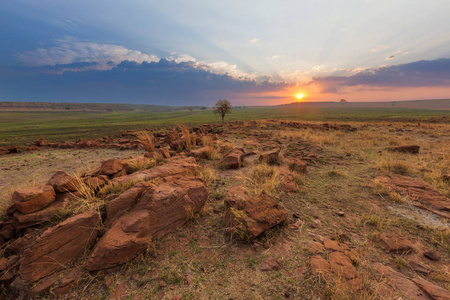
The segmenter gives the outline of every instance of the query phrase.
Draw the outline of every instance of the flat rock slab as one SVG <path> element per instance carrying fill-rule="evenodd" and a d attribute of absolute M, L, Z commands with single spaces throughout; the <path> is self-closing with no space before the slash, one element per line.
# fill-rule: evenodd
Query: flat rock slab
<path fill-rule="evenodd" d="M 417 201 L 425 205 L 437 210 L 448 218 L 450 218 L 450 199 L 446 197 L 441 194 L 435 189 L 428 185 L 416 179 L 410 177 L 399 175 L 395 175 L 391 177 L 387 176 L 380 176 L 375 179 L 387 185 L 392 189 Z"/>
<path fill-rule="evenodd" d="M 41 209 L 45 207 L 55 200 L 55 192 L 52 186 L 48 185 L 44 186 L 40 186 L 17 189 L 14 193 L 12 197 L 14 208 L 18 211 L 24 214 L 32 213 Z"/>
<path fill-rule="evenodd" d="M 35 281 L 52 273 L 69 262 L 82 254 L 96 238 L 101 219 L 100 214 L 96 211 L 88 211 L 70 218 L 59 224 L 45 231 L 33 244 L 30 248 L 25 251 L 21 261 L 20 270 L 23 279 L 30 281 Z"/>
<path fill-rule="evenodd" d="M 406 254 L 410 253 L 413 249 L 411 242 L 403 238 L 397 236 L 391 235 L 385 234 L 387 233 L 382 233 L 380 236 L 380 243 L 383 248 L 387 251 L 391 253 L 395 253 Z"/>

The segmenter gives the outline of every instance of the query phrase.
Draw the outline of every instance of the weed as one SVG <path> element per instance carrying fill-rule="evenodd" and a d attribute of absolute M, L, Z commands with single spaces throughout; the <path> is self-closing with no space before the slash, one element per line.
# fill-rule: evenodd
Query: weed
<path fill-rule="evenodd" d="M 139 131 L 135 133 L 134 134 L 138 140 L 139 143 L 149 152 L 155 151 L 154 150 L 155 148 L 153 140 L 153 135 L 151 138 L 149 135 L 147 132 L 148 131 Z"/>
<path fill-rule="evenodd" d="M 213 168 L 209 166 L 204 165 L 201 167 L 200 176 L 206 183 L 208 187 L 209 186 L 217 179 L 217 171 Z"/>
<path fill-rule="evenodd" d="M 410 173 L 411 168 L 412 168 L 411 164 L 403 160 L 402 160 L 396 156 L 389 155 L 387 156 L 383 156 L 380 160 L 377 165 L 377 169 L 379 170 L 386 171 L 392 173 L 398 174 L 402 174 L 404 175 Z"/>
<path fill-rule="evenodd" d="M 265 163 L 260 163 L 252 167 L 247 177 L 245 177 L 245 184 L 248 190 L 248 194 L 253 195 L 258 195 L 265 194 L 273 196 L 278 193 L 281 186 L 280 175 L 277 167 L 269 165 Z"/>
<path fill-rule="evenodd" d="M 195 144 L 195 137 L 191 135 L 191 134 L 188 128 L 183 124 L 182 123 L 179 127 L 181 131 L 182 135 L 182 137 L 186 150 L 191 151 L 193 147 Z"/>

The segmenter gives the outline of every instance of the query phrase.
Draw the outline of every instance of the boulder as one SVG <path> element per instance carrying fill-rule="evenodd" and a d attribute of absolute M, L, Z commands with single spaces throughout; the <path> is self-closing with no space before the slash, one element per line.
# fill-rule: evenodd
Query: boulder
<path fill-rule="evenodd" d="M 348 280 L 358 277 L 358 274 L 354 266 L 353 266 L 351 261 L 344 253 L 336 251 L 331 253 L 330 252 L 329 259 L 331 270 L 331 271 L 339 277 Z"/>
<path fill-rule="evenodd" d="M 117 173 L 123 169 L 123 166 L 120 160 L 114 159 L 110 159 L 104 162 L 103 162 L 100 168 L 99 174 L 102 175 L 112 175 Z"/>
<path fill-rule="evenodd" d="M 166 148 L 161 148 L 157 150 L 161 155 L 162 157 L 166 159 L 170 158 L 170 153 L 168 149 Z"/>
<path fill-rule="evenodd" d="M 318 276 L 323 276 L 327 275 L 330 271 L 331 268 L 329 263 L 321 256 L 317 255 L 310 258 L 310 266 L 312 274 Z"/>
<path fill-rule="evenodd" d="M 100 176 L 93 177 L 89 177 L 85 179 L 85 184 L 92 188 L 97 189 L 106 184 L 107 184 L 108 180 L 109 180 L 107 176 L 105 175 L 98 175 Z"/>
<path fill-rule="evenodd" d="M 382 248 L 391 253 L 394 253 L 407 254 L 411 252 L 413 248 L 411 242 L 403 238 L 397 236 L 391 235 L 384 233 L 383 232 L 380 236 L 380 241 Z"/>
<path fill-rule="evenodd" d="M 242 167 L 244 159 L 244 154 L 241 150 L 235 149 L 234 149 L 228 153 L 223 159 L 222 161 L 222 165 L 226 168 L 235 169 Z"/>
<path fill-rule="evenodd" d="M 282 190 L 286 193 L 298 192 L 298 189 L 293 175 L 288 166 L 283 166 L 279 167 L 280 180 L 282 183 Z"/>
<path fill-rule="evenodd" d="M 48 229 L 35 241 L 31 247 L 27 249 L 21 259 L 20 272 L 23 279 L 30 281 L 35 281 L 52 273 L 74 259 L 78 257 L 90 246 L 97 236 L 98 231 L 98 227 L 101 221 L 100 214 L 94 210 L 88 211 L 70 218 L 53 227 Z"/>
<path fill-rule="evenodd" d="M 394 152 L 409 153 L 415 154 L 419 153 L 420 147 L 421 146 L 415 145 L 401 145 L 403 146 L 398 146 L 389 148 L 389 150 Z"/>
<path fill-rule="evenodd" d="M 45 146 L 49 146 L 49 142 L 42 138 L 40 139 L 38 139 L 35 143 L 36 146 L 41 147 Z"/>
<path fill-rule="evenodd" d="M 307 167 L 308 163 L 306 161 L 296 158 L 295 157 L 291 165 L 292 170 L 302 174 L 306 173 L 307 169 Z"/>
<path fill-rule="evenodd" d="M 429 296 L 433 299 L 436 300 L 449 300 L 450 298 L 450 293 L 449 291 L 430 282 L 422 278 L 418 277 L 413 279 L 413 282 Z"/>
<path fill-rule="evenodd" d="M 151 159 L 159 159 L 163 158 L 161 153 L 157 151 L 152 151 L 150 152 L 146 152 L 144 155 L 144 157 Z"/>
<path fill-rule="evenodd" d="M 440 256 L 439 252 L 435 251 L 437 250 L 432 249 L 427 251 L 426 251 L 422 254 L 429 259 L 434 261 L 438 261 L 440 260 Z"/>
<path fill-rule="evenodd" d="M 14 193 L 12 197 L 14 208 L 21 213 L 26 214 L 37 211 L 45 207 L 55 200 L 55 192 L 52 186 L 47 185 L 45 186 L 40 186 L 17 189 Z"/>
<path fill-rule="evenodd" d="M 266 151 L 260 154 L 259 160 L 263 162 L 265 162 L 269 164 L 275 164 L 279 162 L 280 158 L 280 150 L 269 150 L 271 151 Z"/>
<path fill-rule="evenodd" d="M 73 192 L 77 190 L 77 179 L 63 171 L 57 171 L 51 178 L 46 185 L 52 185 L 55 191 L 60 193 L 70 191 L 68 192 Z"/>
<path fill-rule="evenodd" d="M 286 221 L 288 214 L 285 208 L 279 204 L 276 199 L 268 195 L 249 196 L 243 195 L 240 197 L 234 197 L 225 199 L 225 203 L 229 206 L 225 218 L 225 222 L 227 227 L 235 228 L 248 239 L 254 239 L 262 233 L 267 230 Z"/>
<path fill-rule="evenodd" d="M 120 217 L 114 222 L 110 228 L 94 247 L 86 263 L 85 268 L 90 271 L 108 268 L 124 263 L 131 260 L 146 249 L 154 238 L 159 238 L 185 224 L 194 213 L 200 211 L 206 202 L 208 193 L 205 184 L 201 179 L 192 177 L 176 177 L 162 183 L 157 186 L 148 188 L 142 195 L 130 212 Z"/>
<path fill-rule="evenodd" d="M 317 253 L 323 253 L 324 247 L 324 245 L 322 243 L 314 241 L 309 241 L 306 247 L 306 248 L 309 252 L 314 254 Z"/>
<path fill-rule="evenodd" d="M 190 154 L 192 156 L 200 159 L 204 159 L 208 158 L 208 153 L 207 155 L 208 149 L 208 147 L 202 147 L 191 151 Z"/>
<path fill-rule="evenodd" d="M 327 239 L 323 241 L 324 246 L 329 250 L 336 251 L 343 251 L 343 250 L 339 243 L 336 241 L 329 239 Z"/>
<path fill-rule="evenodd" d="M 20 230 L 28 227 L 44 223 L 50 221 L 51 217 L 55 215 L 58 212 L 65 208 L 67 203 L 67 199 L 62 199 L 64 200 L 55 201 L 43 209 L 38 211 L 27 214 L 24 214 L 18 211 L 13 214 L 14 224 L 16 230 Z"/>

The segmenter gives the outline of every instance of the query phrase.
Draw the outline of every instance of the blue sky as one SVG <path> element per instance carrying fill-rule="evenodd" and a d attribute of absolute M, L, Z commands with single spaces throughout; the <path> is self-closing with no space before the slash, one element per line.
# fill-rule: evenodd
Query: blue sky
<path fill-rule="evenodd" d="M 450 24 L 448 20 L 449 0 L 418 1 L 352 0 L 281 1 L 83 1 L 20 1 L 0 1 L 0 101 L 40 101 L 103 102 L 181 105 L 211 105 L 221 98 L 229 98 L 232 103 L 266 105 L 293 102 L 297 93 L 303 93 L 306 101 L 334 101 L 345 98 L 351 101 L 382 101 L 435 98 L 450 98 Z"/>

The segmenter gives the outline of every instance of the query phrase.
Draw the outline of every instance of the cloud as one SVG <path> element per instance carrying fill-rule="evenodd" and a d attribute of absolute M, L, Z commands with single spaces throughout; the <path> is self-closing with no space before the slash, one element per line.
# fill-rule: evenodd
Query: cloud
<path fill-rule="evenodd" d="M 224 98 L 236 99 L 244 95 L 267 93 L 275 91 L 279 91 L 289 85 L 284 82 L 259 81 L 243 77 L 237 78 L 228 74 L 219 74 L 212 71 L 210 66 L 204 65 L 198 62 L 188 61 L 178 62 L 174 60 L 162 59 L 156 62 L 140 62 L 125 60 L 107 70 L 95 69 L 95 62 L 74 63 L 40 67 L 47 70 L 58 71 L 65 70 L 58 74 L 49 72 L 24 76 L 0 76 L 0 97 L 4 100 L 55 101 L 96 102 L 137 103 L 173 105 L 213 105 L 217 99 Z M 70 71 L 71 67 L 78 71 Z M 225 63 L 224 68 L 229 68 Z M 216 70 L 220 67 L 214 66 Z"/>
<path fill-rule="evenodd" d="M 251 39 L 250 42 L 251 43 L 256 43 L 261 39 L 254 37 L 256 38 Z"/>
<path fill-rule="evenodd" d="M 389 89 L 403 87 L 423 87 L 450 86 L 450 59 L 444 58 L 434 60 L 423 60 L 400 65 L 388 66 L 381 66 L 375 69 L 366 69 L 350 76 L 340 76 L 314 77 L 310 84 L 316 84 L 321 86 L 323 92 L 332 93 L 336 93 L 348 87 L 352 87 L 361 86 L 367 88 L 382 88 Z"/>
<path fill-rule="evenodd" d="M 53 47 L 47 48 L 39 48 L 32 51 L 27 51 L 16 55 L 16 58 L 32 66 L 39 67 L 44 66 L 67 65 L 75 63 L 96 63 L 93 65 L 86 66 L 86 69 L 107 70 L 111 69 L 113 65 L 115 65 L 125 60 L 133 61 L 141 63 L 145 61 L 149 62 L 160 60 L 155 55 L 147 54 L 140 51 L 128 49 L 119 45 L 92 43 L 94 42 L 85 42 L 72 38 L 66 38 L 64 39 L 56 40 Z"/>

